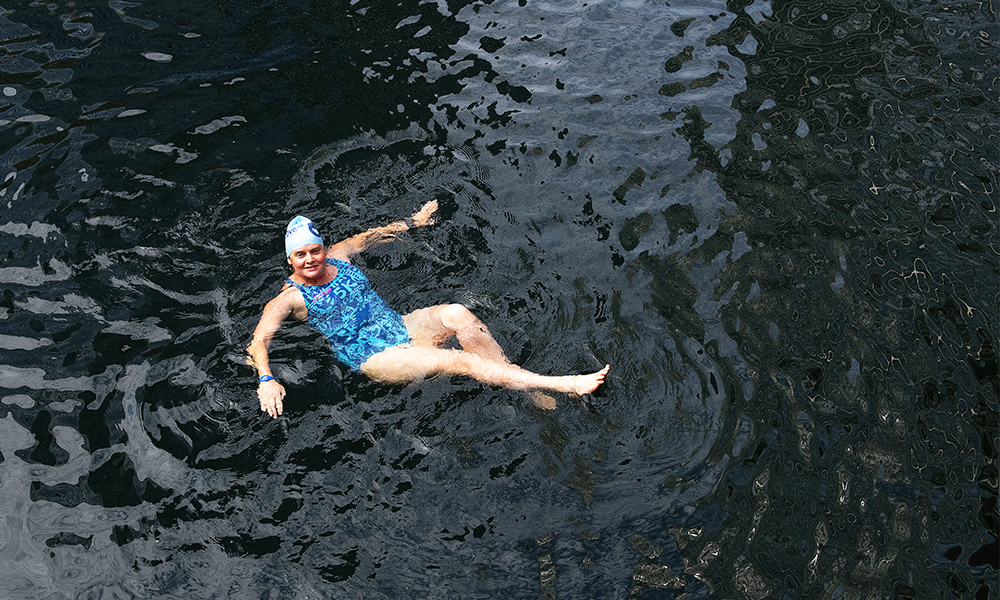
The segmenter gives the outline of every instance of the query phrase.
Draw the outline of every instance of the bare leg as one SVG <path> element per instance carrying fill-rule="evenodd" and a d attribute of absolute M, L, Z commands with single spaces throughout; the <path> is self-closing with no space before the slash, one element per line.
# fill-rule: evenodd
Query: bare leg
<path fill-rule="evenodd" d="M 373 379 L 389 383 L 407 383 L 440 374 L 468 376 L 486 384 L 520 390 L 542 389 L 579 395 L 592 392 L 603 383 L 610 366 L 591 374 L 575 376 L 544 376 L 527 371 L 511 364 L 492 361 L 462 350 L 450 350 L 418 345 L 407 345 L 387 349 L 371 357 L 361 365 L 361 371 Z"/>
<path fill-rule="evenodd" d="M 482 322 L 466 308 L 458 303 L 434 306 L 418 310 L 404 316 L 404 322 L 411 338 L 416 345 L 442 347 L 452 338 L 456 338 L 463 350 L 490 361 L 506 364 L 510 364 L 503 351 Z M 530 399 L 539 407 L 551 410 L 557 406 L 554 398 L 538 390 L 524 390 Z"/>
<path fill-rule="evenodd" d="M 481 321 L 465 307 L 459 304 L 444 304 L 421 309 L 408 314 L 403 317 L 408 334 L 416 345 L 443 347 L 450 339 L 455 338 L 464 350 L 488 360 L 505 363 L 509 362 L 501 348 Z"/>

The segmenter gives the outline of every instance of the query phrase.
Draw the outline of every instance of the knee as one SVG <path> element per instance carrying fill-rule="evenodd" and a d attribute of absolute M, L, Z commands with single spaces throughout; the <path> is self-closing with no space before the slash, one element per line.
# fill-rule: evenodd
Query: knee
<path fill-rule="evenodd" d="M 460 304 L 450 304 L 443 307 L 441 315 L 441 321 L 444 326 L 453 330 L 460 330 L 479 323 L 479 319 L 464 306 Z"/>

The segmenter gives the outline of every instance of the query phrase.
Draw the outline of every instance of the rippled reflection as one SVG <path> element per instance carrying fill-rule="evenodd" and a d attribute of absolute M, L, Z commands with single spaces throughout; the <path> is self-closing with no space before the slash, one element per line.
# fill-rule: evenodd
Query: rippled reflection
<path fill-rule="evenodd" d="M 217 5 L 25 3 L 0 16 L 0 251 L 0 503 L 0 562 L 12 597 L 452 596 L 680 596 L 990 596 L 997 559 L 996 158 L 995 53 L 990 6 L 923 4 L 536 2 L 488 3 Z M 290 326 L 274 344 L 275 369 L 291 391 L 285 419 L 262 419 L 242 352 L 261 308 L 286 276 L 278 238 L 289 215 L 304 211 L 341 237 L 389 220 L 434 196 L 444 204 L 442 223 L 366 255 L 361 264 L 388 302 L 401 310 L 457 300 L 477 311 L 518 364 L 542 373 L 615 366 L 605 393 L 543 413 L 520 395 L 457 379 L 386 388 L 343 371 L 311 330 Z"/>

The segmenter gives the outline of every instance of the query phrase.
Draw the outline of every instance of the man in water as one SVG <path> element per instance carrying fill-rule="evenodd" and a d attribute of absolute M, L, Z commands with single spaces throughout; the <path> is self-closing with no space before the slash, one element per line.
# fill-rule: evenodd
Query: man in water
<path fill-rule="evenodd" d="M 546 390 L 578 395 L 588 394 L 602 385 L 611 365 L 591 374 L 553 377 L 532 373 L 510 363 L 484 324 L 460 304 L 443 304 L 420 309 L 401 316 L 376 294 L 368 280 L 350 261 L 355 254 L 394 238 L 397 232 L 433 224 L 437 200 L 428 203 L 407 220 L 369 230 L 326 248 L 311 220 L 301 216 L 293 218 L 285 232 L 285 255 L 294 272 L 278 295 L 266 305 L 247 351 L 249 365 L 257 369 L 260 409 L 273 417 L 281 415 L 285 389 L 274 377 L 268 364 L 267 348 L 281 323 L 290 316 L 305 322 L 325 336 L 341 362 L 377 381 L 388 383 L 410 383 L 438 374 L 468 376 L 486 384 L 527 391 Z M 555 408 L 554 400 L 542 393 L 532 397 L 545 408 Z M 462 350 L 445 349 L 444 345 L 454 337 Z"/>

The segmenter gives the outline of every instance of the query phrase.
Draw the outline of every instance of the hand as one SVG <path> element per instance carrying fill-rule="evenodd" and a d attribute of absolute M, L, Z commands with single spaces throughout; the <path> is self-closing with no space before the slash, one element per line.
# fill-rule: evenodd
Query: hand
<path fill-rule="evenodd" d="M 417 227 L 421 226 L 432 225 L 434 221 L 433 215 L 438 208 L 438 204 L 437 200 L 432 200 L 423 205 L 421 209 L 411 217 L 413 225 Z"/>
<path fill-rule="evenodd" d="M 283 413 L 283 399 L 285 396 L 285 388 L 275 380 L 269 380 L 259 384 L 257 391 L 260 402 L 261 411 L 268 413 L 272 418 L 276 418 Z"/>

